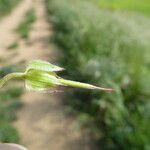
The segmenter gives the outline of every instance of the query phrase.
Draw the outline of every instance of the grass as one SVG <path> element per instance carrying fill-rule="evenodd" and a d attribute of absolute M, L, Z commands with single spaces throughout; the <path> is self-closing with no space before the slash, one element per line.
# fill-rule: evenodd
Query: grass
<path fill-rule="evenodd" d="M 8 50 L 12 50 L 18 48 L 19 46 L 20 45 L 16 42 L 14 42 L 10 44 L 7 48 Z"/>
<path fill-rule="evenodd" d="M 22 104 L 19 99 L 23 92 L 21 88 L 20 87 L 12 86 L 14 87 L 5 88 L 5 90 L 1 90 L 0 93 L 0 142 L 6 142 L 19 143 L 20 138 L 17 130 L 13 127 L 12 122 L 13 121 L 16 119 L 16 112 L 22 105 Z M 8 73 L 9 73 L 15 70 L 12 66 L 8 66 L 10 67 L 7 67 L 0 69 L 0 76 L 2 77 Z"/>
<path fill-rule="evenodd" d="M 29 34 L 32 28 L 32 24 L 35 22 L 36 18 L 35 14 L 35 10 L 33 8 L 29 10 L 28 10 L 25 15 L 23 20 L 18 26 L 15 30 L 19 35 L 22 39 L 26 39 L 26 41 L 29 37 Z"/>
<path fill-rule="evenodd" d="M 93 0 L 101 7 L 99 8 L 104 8 L 113 10 L 117 10 L 132 11 L 138 12 L 142 14 L 150 16 L 150 1 L 148 0 Z"/>
<path fill-rule="evenodd" d="M 6 15 L 12 11 L 12 9 L 22 0 L 1 0 L 0 3 L 0 18 Z"/>

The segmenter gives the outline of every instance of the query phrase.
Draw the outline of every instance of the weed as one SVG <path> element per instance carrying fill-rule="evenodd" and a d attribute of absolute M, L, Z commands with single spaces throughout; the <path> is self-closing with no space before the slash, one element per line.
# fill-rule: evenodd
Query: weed
<path fill-rule="evenodd" d="M 20 45 L 16 42 L 15 42 L 11 44 L 7 47 L 8 50 L 12 50 L 18 48 L 19 46 Z"/>
<path fill-rule="evenodd" d="M 22 0 L 1 0 L 0 3 L 0 17 L 4 16 L 11 12 L 11 10 Z"/>
<path fill-rule="evenodd" d="M 15 143 L 19 143 L 19 136 L 17 130 L 13 127 L 11 127 L 13 126 L 9 124 L 11 123 L 5 122 L 0 122 L 0 141 L 4 143 L 9 143 L 7 142 Z"/>
<path fill-rule="evenodd" d="M 35 12 L 35 10 L 33 8 L 27 11 L 23 20 L 18 26 L 15 30 L 19 35 L 22 39 L 26 39 L 26 41 L 29 37 L 29 34 L 31 30 L 33 22 L 34 23 L 36 19 Z"/>

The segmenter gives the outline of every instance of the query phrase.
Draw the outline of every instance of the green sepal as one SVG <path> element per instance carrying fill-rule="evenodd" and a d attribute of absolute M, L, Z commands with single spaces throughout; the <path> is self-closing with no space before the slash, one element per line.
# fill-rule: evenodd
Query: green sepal
<path fill-rule="evenodd" d="M 25 81 L 25 85 L 27 89 L 27 90 L 32 91 L 43 91 L 48 89 L 51 88 L 57 87 L 58 85 L 62 85 L 59 81 L 55 75 L 56 74 L 50 73 L 48 73 L 43 71 L 35 70 L 31 70 L 26 74 Z"/>
<path fill-rule="evenodd" d="M 65 69 L 58 66 L 52 64 L 48 62 L 41 60 L 34 60 L 30 62 L 26 69 L 26 73 L 27 72 L 30 70 L 38 70 L 48 72 L 55 72 L 64 70 Z"/>

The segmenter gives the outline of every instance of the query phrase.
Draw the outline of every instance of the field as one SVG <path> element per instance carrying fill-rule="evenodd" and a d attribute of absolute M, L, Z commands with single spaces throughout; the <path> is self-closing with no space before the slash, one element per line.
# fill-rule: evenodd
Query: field
<path fill-rule="evenodd" d="M 138 2 L 134 9 L 136 13 L 124 13 L 124 11 L 114 11 L 112 12 L 108 9 L 103 10 L 94 3 L 89 1 L 84 1 L 62 0 L 61 2 L 57 0 L 47 0 L 48 6 L 49 16 L 52 16 L 51 21 L 53 22 L 55 29 L 54 41 L 58 46 L 62 55 L 60 59 L 60 64 L 66 68 L 70 78 L 79 81 L 93 83 L 107 87 L 111 87 L 115 89 L 115 93 L 103 93 L 88 91 L 77 90 L 68 92 L 65 98 L 66 104 L 68 105 L 70 112 L 77 115 L 80 123 L 84 128 L 88 128 L 95 136 L 99 142 L 101 149 L 134 149 L 145 150 L 149 149 L 149 144 L 150 133 L 148 130 L 150 123 L 149 119 L 150 115 L 149 108 L 150 104 L 148 100 L 149 98 L 149 87 L 150 83 L 149 76 L 150 71 L 149 68 L 149 57 L 150 55 L 148 50 L 150 46 L 148 42 L 150 38 L 149 29 L 149 19 L 141 15 L 139 16 L 136 11 L 142 12 L 141 11 L 145 4 L 141 5 L 140 10 L 138 10 Z M 121 3 L 122 1 L 117 5 L 120 10 L 124 8 L 128 10 L 132 9 L 132 4 L 130 2 L 130 7 L 126 4 Z M 109 3 L 102 1 L 103 6 L 109 8 Z"/>
<path fill-rule="evenodd" d="M 101 7 L 99 8 L 104 8 L 114 10 L 121 10 L 128 11 L 132 12 L 130 11 L 135 12 L 133 11 L 146 15 L 148 15 L 149 17 L 150 13 L 150 1 L 148 0 L 141 0 L 143 1 L 139 0 L 92 0 L 95 2 Z"/>
<path fill-rule="evenodd" d="M 104 150 L 150 150 L 150 100 L 149 102 L 150 94 L 150 41 L 150 1 L 148 0 L 42 0 L 22 0 L 22 3 L 15 9 L 16 6 L 20 0 L 0 0 L 0 17 L 8 16 L 0 21 L 0 78 L 9 73 L 24 70 L 27 63 L 33 59 L 43 59 L 58 65 L 66 69 L 61 72 L 57 72 L 59 76 L 72 80 L 79 81 L 102 87 L 113 88 L 115 92 L 102 92 L 104 91 L 78 89 L 66 87 L 62 89 L 64 92 L 55 93 L 51 92 L 24 92 L 20 86 L 20 81 L 16 80 L 10 81 L 4 88 L 0 89 L 0 143 L 8 142 L 25 144 L 28 149 L 37 150 L 48 150 L 52 149 L 71 150 L 95 150 L 99 149 Z M 37 87 L 46 84 L 46 88 L 51 85 L 46 83 L 45 78 L 41 78 L 32 85 L 39 83 Z M 25 76 L 25 80 L 31 76 Z M 39 78 L 34 77 L 33 81 Z M 43 70 L 42 74 L 46 74 Z"/>

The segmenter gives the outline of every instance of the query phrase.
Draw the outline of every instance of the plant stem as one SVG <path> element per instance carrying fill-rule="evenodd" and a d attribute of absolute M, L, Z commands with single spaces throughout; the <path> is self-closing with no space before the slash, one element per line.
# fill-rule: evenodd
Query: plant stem
<path fill-rule="evenodd" d="M 11 73 L 5 76 L 1 79 L 0 80 L 0 88 L 2 88 L 5 84 L 5 83 L 14 78 L 23 78 L 25 75 L 25 73 L 21 73 L 17 72 L 15 73 Z"/>

